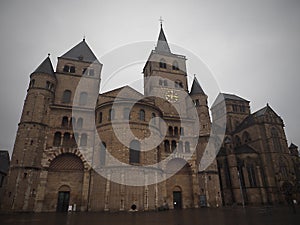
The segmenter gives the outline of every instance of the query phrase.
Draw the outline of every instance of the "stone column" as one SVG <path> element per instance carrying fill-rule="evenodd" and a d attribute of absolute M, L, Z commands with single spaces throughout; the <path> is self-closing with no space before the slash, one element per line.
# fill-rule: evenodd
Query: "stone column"
<path fill-rule="evenodd" d="M 90 180 L 89 182 L 90 176 L 90 172 L 89 170 L 85 170 L 83 176 L 82 192 L 81 201 L 81 207 L 80 211 L 86 211 L 88 208 L 88 200 L 89 190 Z"/>
<path fill-rule="evenodd" d="M 109 203 L 110 187 L 110 180 L 111 176 L 110 171 L 108 171 L 106 183 L 105 193 L 105 197 L 104 201 L 105 201 L 104 211 L 109 211 Z"/>
<path fill-rule="evenodd" d="M 148 194 L 149 190 L 148 189 L 148 183 L 147 185 L 148 181 L 148 174 L 145 174 L 145 179 L 144 194 L 144 210 L 146 210 L 146 211 L 149 209 L 149 205 L 148 196 L 149 198 Z"/>
<path fill-rule="evenodd" d="M 258 185 L 260 190 L 261 198 L 263 203 L 267 203 L 267 196 L 265 188 L 263 183 L 260 167 L 258 166 L 256 166 L 257 175 L 258 179 Z"/>

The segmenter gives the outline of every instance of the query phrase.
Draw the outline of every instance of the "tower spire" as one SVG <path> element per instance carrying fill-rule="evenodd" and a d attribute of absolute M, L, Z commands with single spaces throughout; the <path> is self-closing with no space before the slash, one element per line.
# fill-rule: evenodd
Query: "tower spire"
<path fill-rule="evenodd" d="M 155 50 L 158 52 L 169 53 L 171 53 L 170 47 L 169 46 L 165 35 L 163 29 L 162 24 L 163 20 L 161 16 L 159 20 L 160 22 L 160 31 L 157 43 Z"/>

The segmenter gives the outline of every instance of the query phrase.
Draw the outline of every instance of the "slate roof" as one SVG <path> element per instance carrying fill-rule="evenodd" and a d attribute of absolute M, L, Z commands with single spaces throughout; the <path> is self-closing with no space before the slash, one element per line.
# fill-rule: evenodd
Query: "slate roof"
<path fill-rule="evenodd" d="M 252 114 L 257 117 L 265 115 L 269 112 L 271 112 L 275 114 L 276 116 L 281 117 L 267 104 L 265 107 L 259 110 Z"/>
<path fill-rule="evenodd" d="M 37 67 L 37 69 L 32 73 L 42 73 L 49 74 L 55 76 L 52 64 L 50 59 L 49 56 Z"/>
<path fill-rule="evenodd" d="M 169 46 L 165 35 L 163 30 L 162 25 L 161 27 L 158 39 L 156 49 L 155 47 L 155 51 L 160 52 L 167 53 L 171 53 L 170 47 Z"/>
<path fill-rule="evenodd" d="M 194 77 L 194 79 L 190 93 L 191 95 L 198 94 L 205 94 L 201 86 L 196 77 Z"/>
<path fill-rule="evenodd" d="M 84 38 L 83 41 L 82 41 L 78 44 L 63 55 L 62 54 L 61 58 L 68 59 L 77 60 L 81 60 L 85 62 L 89 62 L 92 63 L 97 62 L 95 63 L 100 63 L 97 58 L 94 54 L 90 48 L 87 44 Z"/>
<path fill-rule="evenodd" d="M 247 100 L 236 95 L 232 94 L 223 93 L 219 93 L 219 94 L 213 104 L 212 107 L 215 106 L 225 100 L 230 100 L 241 101 L 249 103 L 250 101 Z"/>
<path fill-rule="evenodd" d="M 289 147 L 289 149 L 292 149 L 297 148 L 299 147 L 294 144 L 292 142 Z"/>
<path fill-rule="evenodd" d="M 10 163 L 10 160 L 8 151 L 4 150 L 0 150 L 0 173 L 7 174 L 8 172 L 9 167 Z"/>

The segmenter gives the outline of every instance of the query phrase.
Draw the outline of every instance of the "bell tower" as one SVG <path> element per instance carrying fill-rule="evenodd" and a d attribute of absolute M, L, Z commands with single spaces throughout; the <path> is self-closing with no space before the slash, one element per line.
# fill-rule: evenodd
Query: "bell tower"
<path fill-rule="evenodd" d="M 163 28 L 161 23 L 160 31 L 156 46 L 154 50 L 152 50 L 143 70 L 144 76 L 144 90 L 145 96 L 149 96 L 152 93 L 156 93 L 156 96 L 160 96 L 163 98 L 169 93 L 166 93 L 177 89 L 181 90 L 188 91 L 187 81 L 186 64 L 186 57 L 182 55 L 179 55 L 172 53 L 166 38 Z"/>

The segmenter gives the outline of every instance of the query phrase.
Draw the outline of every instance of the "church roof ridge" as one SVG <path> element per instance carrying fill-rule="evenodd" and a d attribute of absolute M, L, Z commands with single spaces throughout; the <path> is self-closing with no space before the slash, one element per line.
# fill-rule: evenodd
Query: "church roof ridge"
<path fill-rule="evenodd" d="M 80 60 L 86 62 L 95 63 L 93 62 L 100 63 L 99 61 L 91 49 L 86 42 L 84 38 L 83 40 L 68 51 L 59 58 L 62 58 L 76 60 Z"/>

